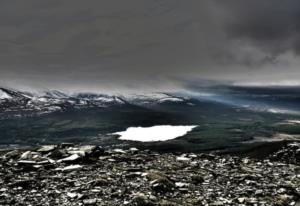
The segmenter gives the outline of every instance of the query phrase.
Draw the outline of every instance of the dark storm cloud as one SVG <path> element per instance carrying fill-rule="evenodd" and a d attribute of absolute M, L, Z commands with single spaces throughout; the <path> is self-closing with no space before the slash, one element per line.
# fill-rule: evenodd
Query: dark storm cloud
<path fill-rule="evenodd" d="M 299 3 L 295 1 L 263 0 L 246 1 L 230 0 L 226 1 L 216 0 L 192 0 L 188 1 L 174 0 L 105 0 L 76 1 L 53 0 L 37 1 L 29 0 L 25 1 L 3 0 L 0 4 L 0 84 L 37 86 L 42 87 L 53 87 L 69 89 L 97 90 L 101 88 L 115 89 L 124 88 L 163 87 L 172 88 L 183 79 L 195 78 L 225 80 L 250 80 L 258 76 L 262 78 L 268 76 L 270 81 L 282 78 L 281 68 L 285 67 L 285 79 L 300 77 L 297 70 L 299 45 Z"/>
<path fill-rule="evenodd" d="M 230 34 L 232 38 L 244 38 L 244 40 L 252 41 L 257 46 L 269 52 L 276 54 L 284 52 L 287 50 L 292 50 L 298 53 L 300 52 L 300 2 L 296 0 L 290 0 L 284 1 L 278 0 L 246 1 L 231 0 L 222 2 L 222 6 L 227 9 L 227 13 L 230 19 L 227 26 L 227 32 Z"/>

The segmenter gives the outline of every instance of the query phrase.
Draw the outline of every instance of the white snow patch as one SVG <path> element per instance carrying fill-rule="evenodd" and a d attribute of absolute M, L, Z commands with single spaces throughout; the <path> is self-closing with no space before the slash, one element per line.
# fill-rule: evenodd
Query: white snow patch
<path fill-rule="evenodd" d="M 166 98 L 158 100 L 159 103 L 168 102 L 183 102 L 184 100 L 179 98 L 171 97 L 170 98 Z"/>
<path fill-rule="evenodd" d="M 99 97 L 94 100 L 105 102 L 112 102 L 115 100 L 113 98 L 109 97 Z"/>
<path fill-rule="evenodd" d="M 158 125 L 160 126 L 144 127 L 130 127 L 125 131 L 113 133 L 113 135 L 120 135 L 119 139 L 124 140 L 137 141 L 144 142 L 165 141 L 177 138 L 185 135 L 197 126 L 196 125 L 188 126 L 180 126 L 162 125 Z"/>
<path fill-rule="evenodd" d="M 48 99 L 44 97 L 40 97 L 36 99 L 39 101 L 42 102 L 48 102 Z"/>
<path fill-rule="evenodd" d="M 293 124 L 300 124 L 300 120 L 287 120 L 288 123 Z"/>
<path fill-rule="evenodd" d="M 101 96 L 103 97 L 98 97 L 94 100 L 99 101 L 105 103 L 111 103 L 115 102 L 120 104 L 124 104 L 124 102 L 120 99 L 117 97 L 107 97 Z"/>
<path fill-rule="evenodd" d="M 278 114 L 282 114 L 287 113 L 287 110 L 278 109 L 274 108 L 270 108 L 272 109 L 267 109 L 268 112 Z"/>
<path fill-rule="evenodd" d="M 12 98 L 10 95 L 5 92 L 1 90 L 0 91 L 0 99 L 8 99 Z"/>
<path fill-rule="evenodd" d="M 183 161 L 184 162 L 189 161 L 192 159 L 182 156 L 180 156 L 175 159 L 178 161 Z"/>

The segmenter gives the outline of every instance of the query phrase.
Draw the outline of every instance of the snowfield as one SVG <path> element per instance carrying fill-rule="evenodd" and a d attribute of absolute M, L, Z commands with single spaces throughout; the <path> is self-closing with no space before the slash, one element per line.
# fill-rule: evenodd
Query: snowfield
<path fill-rule="evenodd" d="M 1 90 L 0 91 L 0 99 L 8 99 L 13 98 L 5 92 Z"/>
<path fill-rule="evenodd" d="M 168 140 L 174 139 L 185 135 L 196 127 L 198 127 L 196 125 L 188 126 L 179 126 L 163 125 L 159 125 L 161 126 L 143 127 L 130 127 L 125 131 L 113 133 L 113 135 L 120 135 L 119 140 L 123 140 L 137 141 L 144 142 L 167 141 Z"/>

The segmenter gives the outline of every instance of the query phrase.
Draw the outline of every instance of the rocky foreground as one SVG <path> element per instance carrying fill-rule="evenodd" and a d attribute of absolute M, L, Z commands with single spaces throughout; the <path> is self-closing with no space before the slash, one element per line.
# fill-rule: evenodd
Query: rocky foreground
<path fill-rule="evenodd" d="M 0 160 L 0 205 L 110 205 L 162 206 L 185 205 L 210 205 L 214 206 L 229 205 L 267 205 L 300 206 L 300 143 L 293 143 L 267 158 L 263 160 L 258 160 L 230 156 L 207 154 L 190 154 L 159 153 L 146 150 L 142 151 L 132 148 L 127 150 L 119 149 L 105 149 L 95 146 L 75 146 L 71 144 L 53 145 L 46 146 L 30 151 L 23 151 L 17 150 L 2 152 Z"/>

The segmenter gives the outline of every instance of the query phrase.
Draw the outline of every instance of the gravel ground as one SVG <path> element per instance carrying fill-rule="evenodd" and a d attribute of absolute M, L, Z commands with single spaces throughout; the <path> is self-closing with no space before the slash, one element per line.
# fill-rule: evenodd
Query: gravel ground
<path fill-rule="evenodd" d="M 214 206 L 229 205 L 265 205 L 300 206 L 300 168 L 299 161 L 300 143 L 293 143 L 275 153 L 268 158 L 261 160 L 224 155 L 183 153 L 159 153 L 147 150 L 129 149 L 105 149 L 93 145 L 79 146 L 68 144 L 43 146 L 39 148 L 26 151 L 16 150 L 2 152 L 0 160 L 0 205 L 52 205 L 132 205 L 141 206 L 210 205 Z"/>

